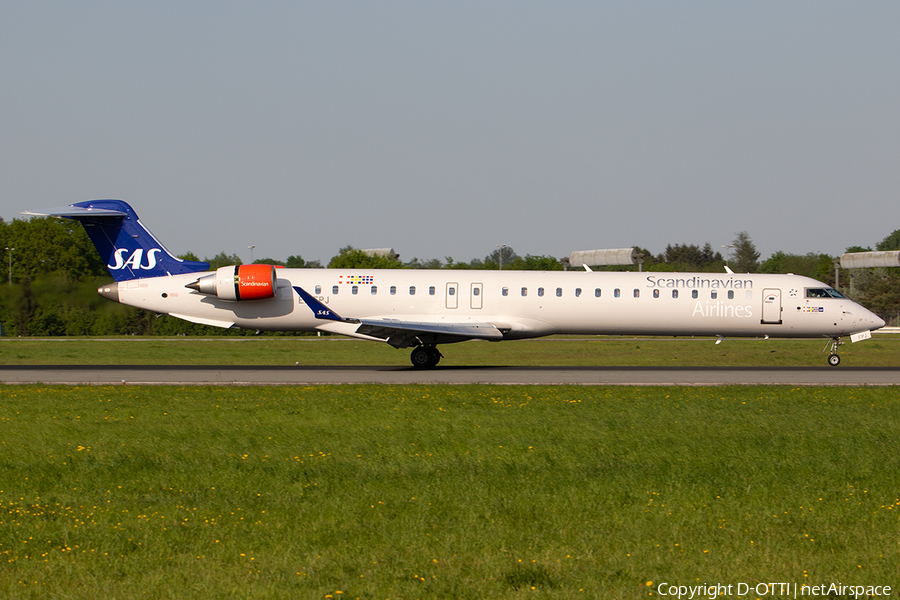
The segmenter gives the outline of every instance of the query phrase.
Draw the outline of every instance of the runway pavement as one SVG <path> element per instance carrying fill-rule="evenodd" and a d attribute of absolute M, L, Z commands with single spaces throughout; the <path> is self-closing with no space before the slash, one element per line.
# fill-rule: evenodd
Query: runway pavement
<path fill-rule="evenodd" d="M 857 367 L 746 367 L 742 368 L 712 367 L 699 368 L 685 367 L 446 367 L 424 370 L 392 366 L 149 366 L 0 366 L 0 382 L 9 384 L 24 383 L 103 385 L 107 384 L 150 385 L 165 384 L 188 385 L 301 385 L 324 384 L 496 384 L 651 385 L 833 385 L 852 386 L 875 385 L 900 385 L 900 368 L 890 367 L 873 368 Z"/>

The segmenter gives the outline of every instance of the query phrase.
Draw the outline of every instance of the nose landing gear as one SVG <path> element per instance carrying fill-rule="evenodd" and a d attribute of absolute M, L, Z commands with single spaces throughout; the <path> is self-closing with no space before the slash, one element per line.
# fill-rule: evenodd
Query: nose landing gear
<path fill-rule="evenodd" d="M 841 361 L 840 357 L 837 353 L 837 348 L 844 343 L 838 337 L 834 337 L 830 343 L 830 354 L 827 360 L 830 366 L 835 367 L 839 365 Z M 828 349 L 828 345 L 826 345 L 826 350 Z"/>
<path fill-rule="evenodd" d="M 414 347 L 411 353 L 410 357 L 412 364 L 415 368 L 431 368 L 437 365 L 442 357 L 442 355 L 437 349 L 436 345 L 423 345 Z"/>

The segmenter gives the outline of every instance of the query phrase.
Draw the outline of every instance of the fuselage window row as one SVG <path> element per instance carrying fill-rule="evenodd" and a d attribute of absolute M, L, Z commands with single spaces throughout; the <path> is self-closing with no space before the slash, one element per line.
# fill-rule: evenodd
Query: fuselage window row
<path fill-rule="evenodd" d="M 822 290 L 811 290 L 807 292 L 807 297 L 821 298 L 836 297 L 837 292 L 834 292 L 835 296 L 831 296 Z M 617 298 L 622 297 L 621 288 L 614 288 L 612 297 Z M 545 287 L 537 287 L 537 297 L 545 297 Z M 602 298 L 602 288 L 594 288 L 594 298 Z M 525 298 L 528 294 L 528 286 L 520 287 L 520 295 Z M 509 287 L 501 287 L 501 294 L 504 298 L 509 296 Z M 636 287 L 631 295 L 635 298 L 641 298 L 641 290 Z M 693 289 L 690 298 L 697 300 L 700 296 L 699 290 Z M 736 295 L 734 290 L 727 290 L 727 299 L 734 300 Z M 359 295 L 359 286 L 351 285 L 351 295 Z M 314 289 L 316 295 L 322 295 L 323 285 L 316 285 Z M 654 289 L 651 294 L 654 299 L 662 297 L 659 289 Z M 583 291 L 582 288 L 574 288 L 574 297 L 581 297 Z M 679 298 L 679 290 L 674 288 L 671 292 L 671 298 L 675 299 Z M 564 294 L 563 288 L 555 288 L 555 295 L 562 298 Z M 710 290 L 710 299 L 718 299 L 718 290 Z M 389 287 L 390 295 L 397 295 L 397 286 L 393 285 Z M 753 296 L 752 290 L 745 290 L 745 298 L 750 301 Z M 340 289 L 340 285 L 333 285 L 332 290 L 332 295 L 337 295 Z M 429 286 L 428 293 L 432 296 L 436 295 L 436 286 Z M 416 286 L 409 286 L 409 295 L 416 296 Z M 377 295 L 377 286 L 373 285 L 370 288 L 370 295 Z M 455 288 L 451 287 L 447 289 L 449 295 L 455 295 Z M 479 295 L 480 290 L 475 288 L 472 295 Z"/>

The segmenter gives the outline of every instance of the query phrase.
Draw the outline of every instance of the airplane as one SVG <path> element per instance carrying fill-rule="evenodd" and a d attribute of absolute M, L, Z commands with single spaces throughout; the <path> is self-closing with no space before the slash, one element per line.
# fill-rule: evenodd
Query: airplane
<path fill-rule="evenodd" d="M 804 276 L 780 274 L 710 273 L 626 272 L 568 271 L 419 270 L 407 269 L 293 269 L 264 264 L 232 265 L 210 271 L 208 263 L 178 259 L 144 226 L 131 206 L 122 200 L 94 200 L 22 214 L 72 219 L 82 224 L 115 281 L 97 289 L 108 300 L 205 325 L 272 331 L 324 332 L 387 343 L 398 349 L 410 348 L 413 367 L 434 368 L 443 356 L 437 346 L 470 340 L 502 341 L 533 338 L 557 334 L 617 335 L 715 336 L 718 344 L 727 337 L 830 338 L 829 365 L 837 367 L 842 336 L 857 342 L 871 337 L 871 331 L 886 325 L 881 318 L 822 282 Z"/>

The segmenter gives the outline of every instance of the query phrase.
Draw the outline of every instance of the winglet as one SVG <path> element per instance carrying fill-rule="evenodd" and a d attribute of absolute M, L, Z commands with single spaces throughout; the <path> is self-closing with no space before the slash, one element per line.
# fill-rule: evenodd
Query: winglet
<path fill-rule="evenodd" d="M 341 322 L 357 323 L 360 321 L 353 319 L 345 319 L 341 317 L 336 313 L 328 308 L 318 300 L 297 285 L 292 288 L 298 293 L 301 298 L 310 308 L 317 319 L 329 320 Z"/>

